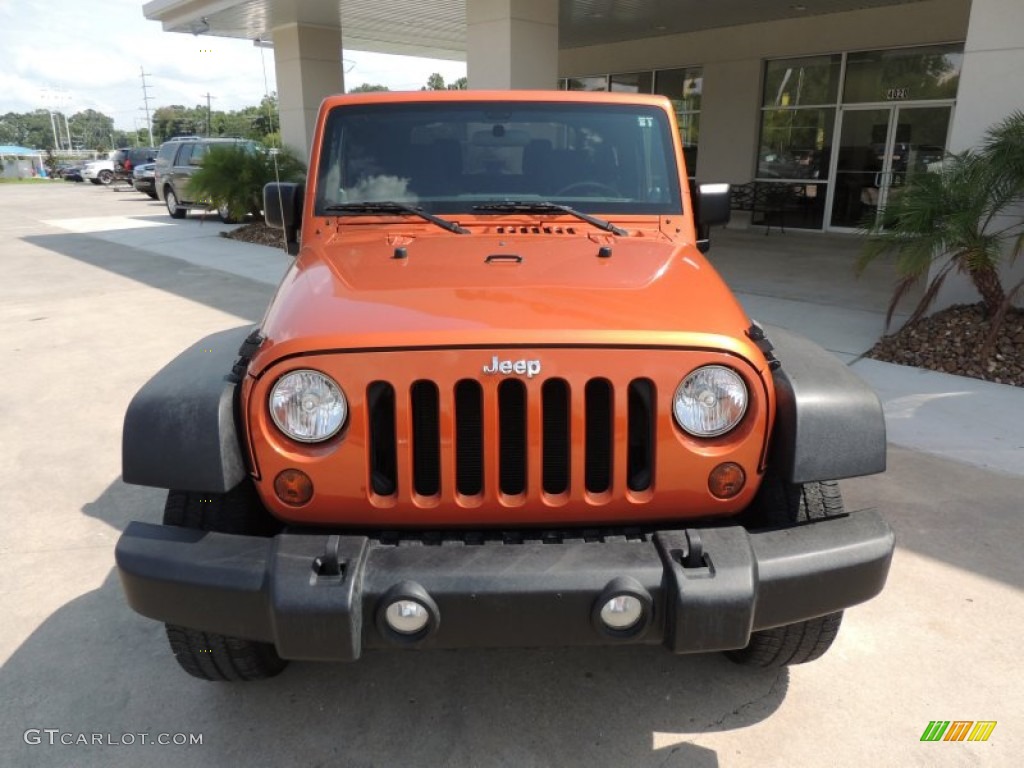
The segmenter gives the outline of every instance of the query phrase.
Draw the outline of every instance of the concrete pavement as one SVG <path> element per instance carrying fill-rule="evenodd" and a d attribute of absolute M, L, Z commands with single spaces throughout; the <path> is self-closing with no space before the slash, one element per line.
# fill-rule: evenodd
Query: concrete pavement
<path fill-rule="evenodd" d="M 889 584 L 880 598 L 848 611 L 836 646 L 820 661 L 779 673 L 739 669 L 718 656 L 674 657 L 659 649 L 573 649 L 369 654 L 355 665 L 294 664 L 277 680 L 238 686 L 207 685 L 185 676 L 172 661 L 160 627 L 126 608 L 113 568 L 112 545 L 129 519 L 159 520 L 162 493 L 120 483 L 119 436 L 124 408 L 136 389 L 171 357 L 204 333 L 259 319 L 287 258 L 271 249 L 217 238 L 222 225 L 196 218 L 176 223 L 145 197 L 92 186 L 58 184 L 0 187 L 0 345 L 9 370 L 0 407 L 0 502 L 5 526 L 0 542 L 0 663 L 0 765 L 23 766 L 329 766 L 818 766 L 1016 766 L 1024 749 L 1024 696 L 1016 684 L 1024 619 L 1021 503 L 1024 489 L 1019 422 L 1024 392 L 862 360 L 855 369 L 883 391 L 893 442 L 887 474 L 843 482 L 848 508 L 879 507 L 897 531 L 898 547 Z M 812 247 L 797 234 L 724 233 L 711 255 L 759 319 L 799 329 L 852 359 L 880 308 L 873 297 L 844 303 L 842 291 L 823 292 L 832 282 L 795 269 L 766 292 L 763 283 L 739 284 L 743 259 L 765 258 L 749 271 L 775 274 L 762 250 Z M 920 743 L 921 732 L 932 719 L 999 721 L 986 743 Z M 202 734 L 202 745 L 61 745 L 59 736 L 97 733 L 119 743 L 129 734 Z M 861 317 L 863 332 L 844 319 L 830 338 L 820 338 L 836 318 Z M 52 746 L 45 729 L 58 731 Z"/>
<path fill-rule="evenodd" d="M 713 239 L 709 258 L 728 281 L 752 317 L 806 335 L 842 359 L 881 396 L 886 415 L 890 443 L 1004 473 L 1024 476 L 1024 391 L 1009 386 L 861 358 L 885 330 L 885 313 L 895 278 L 891 264 L 879 260 L 858 277 L 853 269 L 860 248 L 856 237 L 794 232 L 764 236 L 760 227 L 744 232 L 724 230 Z M 893 329 L 900 327 L 917 297 L 911 293 L 893 316 Z"/>

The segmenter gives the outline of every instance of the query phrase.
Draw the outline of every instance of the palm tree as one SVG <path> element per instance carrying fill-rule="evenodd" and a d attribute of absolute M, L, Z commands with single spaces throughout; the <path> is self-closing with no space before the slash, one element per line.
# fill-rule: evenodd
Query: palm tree
<path fill-rule="evenodd" d="M 868 236 L 858 263 L 859 272 L 883 253 L 896 253 L 898 280 L 887 312 L 887 328 L 897 304 L 912 286 L 927 276 L 934 261 L 944 264 L 931 279 L 907 323 L 911 324 L 924 317 L 951 270 L 967 275 L 981 297 L 984 310 L 994 333 L 1021 284 L 1008 293 L 1000 280 L 1000 267 L 1005 259 L 1015 259 L 1024 245 L 1024 218 L 1019 209 L 1024 200 L 1024 112 L 1016 112 L 988 130 L 982 148 L 948 155 L 938 170 L 915 174 L 891 199 L 877 221 L 865 228 Z"/>
<path fill-rule="evenodd" d="M 263 187 L 271 181 L 301 181 L 305 174 L 305 164 L 292 149 L 271 150 L 257 147 L 253 142 L 214 145 L 205 155 L 201 165 L 189 179 L 189 190 L 196 200 L 209 200 L 212 208 L 218 209 L 224 221 L 238 221 L 250 214 L 259 214 L 263 203 Z"/>

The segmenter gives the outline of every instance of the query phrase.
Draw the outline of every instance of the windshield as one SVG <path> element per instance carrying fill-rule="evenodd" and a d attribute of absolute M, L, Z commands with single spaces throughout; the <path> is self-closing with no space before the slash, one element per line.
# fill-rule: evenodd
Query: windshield
<path fill-rule="evenodd" d="M 489 202 L 537 200 L 565 205 L 581 211 L 608 214 L 667 214 L 681 211 L 679 184 L 668 122 L 663 110 L 642 105 L 514 102 L 403 103 L 371 104 L 337 107 L 328 115 L 318 171 L 316 213 L 324 216 L 331 205 L 389 201 L 418 206 L 435 213 L 468 213 Z"/>

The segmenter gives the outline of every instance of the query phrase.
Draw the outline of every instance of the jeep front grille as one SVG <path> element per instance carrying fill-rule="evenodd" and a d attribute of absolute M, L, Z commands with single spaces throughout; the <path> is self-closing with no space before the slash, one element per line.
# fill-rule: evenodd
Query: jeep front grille
<path fill-rule="evenodd" d="M 367 389 L 369 479 L 371 492 L 378 497 L 396 497 L 404 482 L 418 498 L 439 497 L 446 477 L 442 456 L 454 456 L 454 487 L 456 495 L 464 499 L 502 499 L 505 504 L 524 503 L 531 487 L 556 503 L 586 494 L 595 501 L 606 500 L 613 491 L 626 492 L 626 488 L 614 489 L 616 442 L 624 444 L 625 482 L 630 492 L 648 491 L 653 485 L 656 441 L 655 387 L 649 379 L 633 379 L 623 394 L 608 380 L 594 377 L 578 387 L 559 377 L 535 382 L 512 378 L 485 386 L 473 379 L 457 380 L 450 392 L 429 380 L 415 380 L 405 393 L 397 392 L 391 383 L 376 381 Z M 408 478 L 401 474 L 398 451 L 409 449 Z M 533 465 L 540 477 L 530 479 L 531 449 L 540 451 L 540 463 Z M 625 408 L 615 406 L 618 397 L 625 397 Z M 446 454 L 444 446 L 454 444 L 454 451 Z M 408 419 L 397 417 L 407 410 Z M 407 406 L 395 399 L 406 398 Z"/>
<path fill-rule="evenodd" d="M 483 395 L 481 385 L 473 380 L 460 380 L 455 387 L 455 445 L 456 467 L 456 489 L 459 494 L 470 497 L 482 494 L 484 477 L 483 452 L 484 448 L 483 433 Z"/>

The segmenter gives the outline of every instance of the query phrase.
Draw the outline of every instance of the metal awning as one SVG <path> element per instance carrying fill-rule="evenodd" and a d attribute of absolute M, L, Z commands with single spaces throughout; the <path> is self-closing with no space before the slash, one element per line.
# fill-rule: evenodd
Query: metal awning
<path fill-rule="evenodd" d="M 342 29 L 342 44 L 345 49 L 462 60 L 466 55 L 466 0 L 327 0 L 321 3 L 298 0 L 152 0 L 142 7 L 146 18 L 160 22 L 167 31 L 269 41 L 272 28 L 294 23 Z M 559 0 L 559 46 L 565 49 L 718 28 L 911 3 L 923 0 L 732 0 L 726 3 L 703 0 Z"/>

